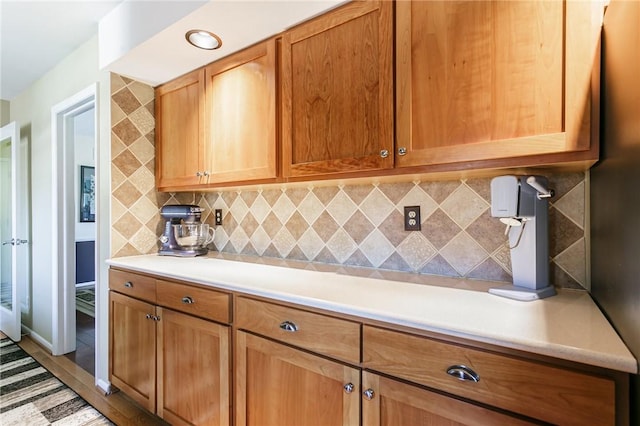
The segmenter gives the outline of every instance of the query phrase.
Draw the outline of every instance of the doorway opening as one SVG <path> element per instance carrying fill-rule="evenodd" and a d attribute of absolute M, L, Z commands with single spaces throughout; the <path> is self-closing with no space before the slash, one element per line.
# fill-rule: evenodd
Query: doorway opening
<path fill-rule="evenodd" d="M 64 355 L 95 376 L 96 364 L 96 325 L 95 321 L 96 291 L 96 258 L 98 184 L 96 186 L 97 116 L 96 101 L 98 85 L 93 85 L 52 108 L 53 160 L 53 229 L 54 277 L 52 351 L 54 355 Z"/>

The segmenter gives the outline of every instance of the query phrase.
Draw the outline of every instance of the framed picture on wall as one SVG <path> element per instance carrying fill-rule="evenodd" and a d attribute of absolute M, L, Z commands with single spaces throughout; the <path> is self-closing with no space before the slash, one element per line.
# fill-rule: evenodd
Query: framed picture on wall
<path fill-rule="evenodd" d="M 95 168 L 91 166 L 80 166 L 80 222 L 95 222 Z"/>

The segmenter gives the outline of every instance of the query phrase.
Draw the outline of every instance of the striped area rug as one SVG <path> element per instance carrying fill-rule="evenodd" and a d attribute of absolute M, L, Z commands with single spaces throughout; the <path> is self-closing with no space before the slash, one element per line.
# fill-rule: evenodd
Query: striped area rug
<path fill-rule="evenodd" d="M 31 426 L 48 425 L 114 425 L 110 421 L 69 388 L 56 378 L 10 339 L 6 338 L 0 340 L 0 425 L 4 426 L 15 425 L 27 425 Z"/>

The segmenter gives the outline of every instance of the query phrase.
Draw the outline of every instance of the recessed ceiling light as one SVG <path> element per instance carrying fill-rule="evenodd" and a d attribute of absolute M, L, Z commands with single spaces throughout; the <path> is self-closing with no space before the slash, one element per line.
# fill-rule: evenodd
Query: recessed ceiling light
<path fill-rule="evenodd" d="M 221 47 L 222 43 L 221 39 L 215 34 L 209 31 L 201 30 L 189 30 L 185 35 L 186 40 L 192 45 L 201 49 L 209 50 L 213 50 L 217 49 Z"/>

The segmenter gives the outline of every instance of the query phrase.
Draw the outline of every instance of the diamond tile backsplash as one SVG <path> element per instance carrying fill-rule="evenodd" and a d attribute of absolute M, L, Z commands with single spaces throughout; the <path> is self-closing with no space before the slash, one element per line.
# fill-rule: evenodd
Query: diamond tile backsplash
<path fill-rule="evenodd" d="M 313 184 L 200 193 L 157 193 L 154 186 L 154 153 L 153 88 L 112 73 L 112 255 L 116 257 L 156 252 L 162 225 L 158 210 L 163 204 L 194 203 L 204 208 L 203 220 L 213 226 L 213 209 L 223 209 L 223 225 L 216 227 L 214 242 L 210 248 L 223 252 L 386 269 L 417 273 L 510 282 L 510 256 L 503 225 L 490 215 L 490 178 L 435 182 L 411 181 L 396 183 L 320 186 Z M 587 252 L 585 236 L 586 186 L 588 182 L 586 173 L 547 175 L 556 195 L 550 203 L 550 238 L 551 280 L 557 287 L 588 288 Z M 404 206 L 419 205 L 421 209 L 421 231 L 405 232 L 403 218 Z"/>

